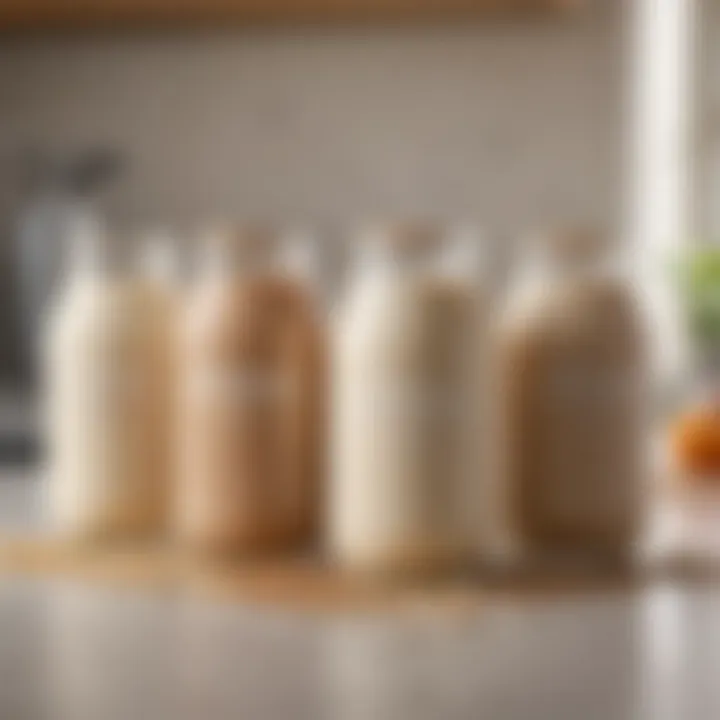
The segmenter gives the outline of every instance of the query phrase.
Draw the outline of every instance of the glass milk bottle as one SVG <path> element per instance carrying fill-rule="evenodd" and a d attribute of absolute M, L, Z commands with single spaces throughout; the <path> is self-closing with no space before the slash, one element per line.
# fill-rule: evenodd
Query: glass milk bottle
<path fill-rule="evenodd" d="M 467 511 L 472 502 L 471 483 L 481 482 L 473 451 L 477 438 L 478 381 L 482 368 L 479 355 L 482 324 L 479 299 L 474 291 L 474 283 L 441 266 L 445 248 L 438 232 L 421 226 L 399 225 L 373 230 L 362 240 L 360 264 L 346 300 L 335 320 L 332 377 L 332 469 L 328 514 L 330 552 L 340 567 L 363 572 L 431 572 L 449 570 L 465 560 L 472 543 Z"/>
<path fill-rule="evenodd" d="M 160 533 L 165 521 L 169 467 L 168 426 L 168 403 L 172 390 L 166 370 L 169 349 L 165 313 L 155 312 L 134 266 L 133 245 L 90 226 L 78 230 L 74 242 L 71 267 L 63 290 L 51 314 L 47 339 L 46 364 L 49 454 L 49 499 L 51 513 L 61 534 L 83 539 L 134 538 Z"/>
<path fill-rule="evenodd" d="M 252 553 L 304 547 L 314 537 L 319 507 L 320 445 L 322 434 L 322 339 L 318 312 L 310 286 L 281 265 L 281 241 L 267 233 L 249 229 L 215 231 L 206 239 L 201 276 L 188 306 L 182 329 L 180 421 L 181 468 L 177 499 L 177 531 L 180 541 L 192 549 L 222 553 Z"/>
<path fill-rule="evenodd" d="M 629 559 L 640 528 L 640 508 L 648 429 L 644 409 L 644 387 L 646 380 L 640 310 L 616 254 L 603 239 L 582 233 L 560 233 L 534 244 L 524 280 L 517 288 L 502 319 L 500 333 L 501 400 L 504 434 L 504 465 L 511 512 L 519 540 L 528 557 L 608 557 Z"/>

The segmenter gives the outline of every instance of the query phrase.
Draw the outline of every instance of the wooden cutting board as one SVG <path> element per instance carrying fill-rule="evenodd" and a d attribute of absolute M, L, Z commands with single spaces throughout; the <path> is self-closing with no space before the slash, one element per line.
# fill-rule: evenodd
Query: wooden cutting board
<path fill-rule="evenodd" d="M 115 588 L 128 588 L 161 593 L 178 593 L 248 605 L 257 605 L 310 612 L 421 611 L 463 613 L 476 611 L 488 602 L 631 591 L 642 587 L 657 576 L 655 570 L 632 568 L 608 568 L 578 571 L 484 571 L 478 569 L 450 578 L 397 579 L 361 577 L 342 574 L 315 557 L 253 561 L 233 560 L 217 561 L 185 555 L 166 547 L 90 547 L 62 543 L 50 536 L 0 535 L 0 575 L 37 577 L 77 581 Z"/>

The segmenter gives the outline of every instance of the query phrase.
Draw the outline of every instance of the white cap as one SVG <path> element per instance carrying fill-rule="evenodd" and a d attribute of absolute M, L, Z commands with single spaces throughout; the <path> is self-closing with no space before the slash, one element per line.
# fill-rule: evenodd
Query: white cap
<path fill-rule="evenodd" d="M 284 233 L 280 243 L 278 260 L 281 268 L 293 277 L 311 284 L 320 282 L 322 273 L 320 254 L 316 236 L 306 229 L 297 228 Z"/>
<path fill-rule="evenodd" d="M 252 270 L 268 265 L 276 249 L 277 235 L 271 230 L 263 226 L 246 224 L 233 224 L 226 222 L 212 224 L 202 235 L 206 268 L 211 271 L 244 270 Z"/>
<path fill-rule="evenodd" d="M 177 281 L 179 273 L 179 262 L 177 242 L 175 237 L 166 229 L 156 229 L 143 233 L 140 240 L 139 257 L 139 263 L 141 272 L 151 278 L 160 282 L 171 284 Z"/>
<path fill-rule="evenodd" d="M 475 281 L 480 280 L 485 270 L 484 234 L 478 228 L 469 224 L 462 224 L 449 229 L 447 233 L 447 240 L 444 244 L 440 256 L 440 267 L 442 271 L 454 277 L 464 278 Z"/>
<path fill-rule="evenodd" d="M 104 223 L 97 217 L 91 214 L 82 215 L 75 219 L 73 228 L 69 234 L 71 261 L 72 266 L 81 272 L 93 274 L 107 274 L 124 273 L 132 268 L 135 243 L 131 238 L 109 232 Z"/>

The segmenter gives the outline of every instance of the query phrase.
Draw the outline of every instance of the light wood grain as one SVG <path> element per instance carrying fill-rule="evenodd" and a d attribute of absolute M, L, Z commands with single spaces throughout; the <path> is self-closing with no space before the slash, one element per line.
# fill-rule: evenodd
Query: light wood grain
<path fill-rule="evenodd" d="M 0 0 L 0 30 L 99 27 L 117 27 L 268 24 L 284 24 L 300 22 L 359 22 L 425 20 L 480 17 L 501 14 L 529 14 L 568 10 L 584 4 L 582 0 Z"/>
<path fill-rule="evenodd" d="M 458 615 L 476 612 L 492 601 L 523 600 L 635 591 L 656 575 L 645 569 L 594 568 L 569 571 L 565 570 L 481 571 L 477 569 L 449 577 L 383 578 L 341 574 L 314 557 L 265 559 L 261 561 L 216 560 L 184 554 L 170 548 L 156 547 L 85 546 L 61 543 L 48 536 L 0 535 L 0 578 L 24 577 L 71 580 L 89 584 L 147 592 L 176 593 L 236 604 L 323 614 L 355 612 L 435 612 Z"/>

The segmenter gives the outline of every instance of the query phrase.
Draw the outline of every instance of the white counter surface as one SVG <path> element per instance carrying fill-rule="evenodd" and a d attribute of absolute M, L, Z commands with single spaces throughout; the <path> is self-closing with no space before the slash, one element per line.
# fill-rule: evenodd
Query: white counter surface
<path fill-rule="evenodd" d="M 1 577 L 0 582 L 0 719 L 7 720 L 382 720 L 713 720 L 720 718 L 720 588 L 682 589 L 661 585 L 634 592 L 519 601 L 493 600 L 473 614 L 452 615 L 429 611 L 408 616 L 374 614 L 321 616 L 208 603 L 195 599 L 85 586 L 69 582 Z M 37 510 L 28 485 L 0 480 L 0 521 L 29 522 Z"/>

